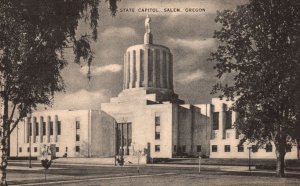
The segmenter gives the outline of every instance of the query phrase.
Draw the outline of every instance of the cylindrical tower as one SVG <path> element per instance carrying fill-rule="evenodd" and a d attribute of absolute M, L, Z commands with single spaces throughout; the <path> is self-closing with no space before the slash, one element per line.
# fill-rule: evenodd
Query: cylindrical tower
<path fill-rule="evenodd" d="M 131 89 L 141 89 L 151 90 L 151 92 L 161 91 L 170 93 L 173 92 L 173 57 L 171 52 L 169 48 L 165 46 L 153 44 L 152 41 L 152 37 L 150 26 L 151 19 L 147 16 L 145 23 L 146 32 L 144 36 L 144 44 L 136 45 L 129 47 L 124 55 L 124 82 L 123 86 L 124 90 Z"/>

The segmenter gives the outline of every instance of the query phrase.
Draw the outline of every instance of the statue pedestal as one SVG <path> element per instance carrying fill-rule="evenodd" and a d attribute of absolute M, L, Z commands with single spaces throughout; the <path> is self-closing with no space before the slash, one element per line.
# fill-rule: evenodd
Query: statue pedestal
<path fill-rule="evenodd" d="M 153 37 L 151 33 L 145 33 L 144 38 L 144 44 L 152 44 Z"/>

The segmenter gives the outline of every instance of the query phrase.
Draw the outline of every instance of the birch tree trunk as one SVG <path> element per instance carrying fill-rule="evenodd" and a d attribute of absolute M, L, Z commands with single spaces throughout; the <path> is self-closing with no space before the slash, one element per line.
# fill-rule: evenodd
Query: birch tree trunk
<path fill-rule="evenodd" d="M 1 140 L 0 149 L 0 157 L 1 155 L 0 161 L 1 181 L 0 185 L 2 186 L 6 186 L 7 185 L 6 176 L 6 170 L 8 162 L 7 160 L 8 156 L 8 138 L 9 132 L 8 117 L 8 99 L 5 99 L 2 95 L 0 98 L 0 108 L 1 106 L 0 114 L 1 118 L 0 121 L 0 142 Z M 4 82 L 2 76 L 1 79 L 1 86 L 0 91 L 3 92 L 4 88 Z"/>

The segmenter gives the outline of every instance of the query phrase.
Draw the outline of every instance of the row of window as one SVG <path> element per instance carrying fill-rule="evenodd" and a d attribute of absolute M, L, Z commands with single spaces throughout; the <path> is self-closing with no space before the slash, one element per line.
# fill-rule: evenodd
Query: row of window
<path fill-rule="evenodd" d="M 182 152 L 185 152 L 186 150 L 186 146 L 184 145 L 177 149 L 177 147 L 178 146 L 174 145 L 174 152 L 177 152 L 178 150 Z M 231 146 L 229 145 L 225 145 L 224 147 L 224 151 L 226 152 L 230 152 L 231 150 Z M 266 146 L 266 152 L 272 152 L 272 145 L 268 144 Z M 238 147 L 237 145 L 238 151 L 239 152 L 244 152 L 244 147 L 243 145 L 239 145 Z M 212 152 L 217 152 L 218 150 L 218 146 L 216 145 L 212 145 Z M 252 148 L 252 152 L 257 152 L 258 149 L 257 148 L 255 145 L 252 145 L 251 150 Z M 155 145 L 155 152 L 160 152 L 160 145 Z M 288 145 L 286 149 L 286 152 L 291 152 L 292 146 L 290 145 Z M 197 152 L 201 152 L 201 145 L 197 145 Z"/>
<path fill-rule="evenodd" d="M 35 152 L 37 152 L 38 148 L 36 147 L 34 147 L 33 150 Z M 19 147 L 19 153 L 22 153 L 22 147 Z M 28 146 L 27 148 L 27 152 L 30 152 L 30 148 Z M 56 152 L 59 152 L 59 147 L 56 147 Z M 66 146 L 66 150 L 67 152 L 67 148 Z"/>
<path fill-rule="evenodd" d="M 80 141 L 80 121 L 76 121 L 75 123 L 76 127 L 76 134 L 75 132 L 76 137 L 76 141 Z M 75 146 L 75 151 L 78 152 L 80 152 L 80 146 L 78 145 Z"/>
<path fill-rule="evenodd" d="M 125 155 L 129 155 L 129 146 L 131 146 L 132 142 L 132 123 L 130 122 L 128 123 L 117 123 L 116 128 L 116 141 L 117 151 L 118 155 L 122 155 L 121 154 Z"/>
<path fill-rule="evenodd" d="M 185 145 L 179 146 L 178 145 L 178 149 L 176 145 L 174 145 L 174 147 L 173 151 L 176 152 L 181 152 L 185 153 L 186 151 L 186 146 Z M 201 152 L 201 145 L 197 145 L 196 147 L 196 151 L 199 152 Z"/>
<path fill-rule="evenodd" d="M 174 152 L 184 152 L 182 153 L 186 152 L 186 146 L 185 145 L 181 146 L 178 147 L 178 149 L 176 145 L 174 145 L 174 150 L 173 148 Z M 155 152 L 160 152 L 160 145 L 155 145 Z M 197 152 L 201 152 L 201 145 L 198 145 L 196 146 Z"/>
<path fill-rule="evenodd" d="M 225 111 L 225 129 L 231 129 L 232 127 L 232 111 Z M 219 112 L 213 112 L 213 118 L 212 116 L 213 122 L 213 130 L 218 130 L 219 128 Z"/>
<path fill-rule="evenodd" d="M 76 152 L 80 152 L 80 146 L 76 146 L 75 149 Z M 35 146 L 33 149 L 33 152 L 37 152 L 38 150 L 37 146 L 36 148 Z M 55 151 L 58 152 L 60 151 L 60 148 L 59 147 L 55 147 Z M 19 147 L 19 153 L 22 153 L 22 147 Z M 30 152 L 30 148 L 28 146 L 27 148 L 27 152 Z M 68 147 L 66 147 L 65 149 L 66 153 L 68 151 Z"/>
<path fill-rule="evenodd" d="M 219 131 L 213 131 L 211 135 L 211 139 L 213 139 L 218 138 L 218 135 Z M 223 137 L 223 139 L 227 139 L 231 138 L 231 133 L 229 132 L 224 132 Z M 239 139 L 240 135 L 241 134 L 237 131 L 239 130 L 236 130 L 235 137 L 235 139 Z"/>
<path fill-rule="evenodd" d="M 273 150 L 272 145 L 270 144 L 266 144 L 266 148 L 265 146 L 266 152 L 272 152 Z M 231 150 L 231 146 L 229 145 L 224 145 L 224 152 L 230 152 Z M 218 146 L 216 145 L 212 145 L 211 147 L 211 151 L 213 152 L 217 152 L 218 150 Z M 239 152 L 244 152 L 244 146 L 242 145 L 241 145 L 237 146 L 238 153 Z M 257 152 L 258 150 L 257 146 L 255 145 L 253 145 L 249 148 L 253 151 L 251 152 Z M 289 144 L 286 148 L 286 152 L 291 152 L 292 146 L 290 145 Z"/>
<path fill-rule="evenodd" d="M 160 116 L 158 113 L 155 113 L 155 140 L 159 140 L 160 138 L 160 125 L 161 121 Z"/>
<path fill-rule="evenodd" d="M 155 113 L 155 140 L 159 140 L 160 138 L 160 127 L 161 121 L 159 113 Z M 160 145 L 155 145 L 155 152 L 160 152 Z"/>
<path fill-rule="evenodd" d="M 38 122 L 36 122 L 35 125 L 35 131 L 34 131 L 36 136 L 37 136 L 41 135 L 39 133 L 39 128 L 40 126 Z M 57 124 L 57 135 L 61 135 L 61 121 L 58 121 Z M 45 136 L 46 134 L 46 122 L 43 122 L 42 125 L 42 135 Z M 27 130 L 28 130 L 30 136 L 32 136 L 33 130 L 33 124 L 31 123 L 29 123 L 29 126 Z M 50 122 L 50 132 L 49 130 L 50 135 L 53 135 L 53 129 L 54 131 L 53 122 Z"/>
<path fill-rule="evenodd" d="M 76 141 L 80 141 L 80 121 L 76 121 Z M 78 152 L 79 152 L 79 150 L 77 151 L 77 146 L 76 147 L 76 152 Z M 79 149 L 79 145 L 78 147 Z"/>

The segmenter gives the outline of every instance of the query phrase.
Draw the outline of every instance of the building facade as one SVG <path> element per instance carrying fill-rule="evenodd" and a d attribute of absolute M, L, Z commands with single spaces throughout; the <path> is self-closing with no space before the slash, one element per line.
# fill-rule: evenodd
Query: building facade
<path fill-rule="evenodd" d="M 209 131 L 208 118 L 200 113 L 200 108 L 192 105 L 185 105 L 183 100 L 179 99 L 177 94 L 174 93 L 173 86 L 173 56 L 169 48 L 165 46 L 153 43 L 153 38 L 149 24 L 152 21 L 148 17 L 145 22 L 146 28 L 146 32 L 144 36 L 144 43 L 142 44 L 131 46 L 127 49 L 124 55 L 124 75 L 123 90 L 117 97 L 111 98 L 110 102 L 101 104 L 101 109 L 116 119 L 117 125 L 121 127 L 121 139 L 118 143 L 119 150 L 116 152 L 126 152 L 123 154 L 129 156 L 140 150 L 149 157 L 154 158 L 171 158 L 177 156 L 197 155 L 201 154 L 209 156 L 209 136 L 205 135 L 205 131 Z M 125 142 L 122 142 L 122 136 L 124 136 Z"/>
<path fill-rule="evenodd" d="M 37 157 L 41 156 L 41 151 L 44 146 L 48 147 L 48 152 L 53 157 L 91 157 L 112 156 L 115 154 L 114 145 L 114 126 L 115 120 L 110 116 L 103 112 L 94 110 L 56 110 L 54 111 L 50 111 L 34 112 L 31 117 L 24 118 L 24 121 L 18 125 L 11 135 L 11 145 L 10 150 L 12 156 L 24 157 L 28 156 Z"/>
<path fill-rule="evenodd" d="M 239 145 L 240 139 L 242 139 L 243 135 L 238 133 L 234 127 L 234 123 L 238 114 L 229 110 L 232 104 L 232 101 L 225 101 L 218 98 L 213 98 L 212 101 L 211 113 L 210 111 L 212 122 L 212 130 L 210 144 L 210 158 L 248 158 L 250 153 L 251 158 L 256 159 L 276 159 L 275 148 L 274 142 L 259 148 L 256 147 L 254 143 L 250 143 L 246 141 L 243 145 Z M 286 159 L 295 159 L 299 158 L 299 149 L 296 144 L 289 146 L 286 150 L 287 152 L 285 156 Z"/>
<path fill-rule="evenodd" d="M 20 124 L 12 134 L 11 141 L 11 156 L 39 156 L 42 147 L 46 145 L 50 150 L 52 155 L 56 157 L 102 157 L 123 156 L 130 162 L 132 157 L 141 156 L 145 161 L 157 158 L 192 157 L 200 156 L 214 158 L 249 158 L 249 149 L 253 144 L 244 143 L 242 147 L 238 145 L 242 136 L 237 133 L 234 124 L 237 114 L 229 110 L 232 103 L 215 98 L 213 98 L 211 103 L 190 105 L 184 103 L 174 91 L 173 86 L 173 56 L 171 50 L 166 46 L 154 44 L 150 26 L 151 19 L 147 18 L 145 22 L 146 31 L 143 44 L 131 46 L 125 51 L 123 68 L 124 72 L 123 83 L 123 89 L 117 97 L 111 98 L 109 103 L 101 103 L 101 111 L 91 110 L 69 110 L 34 112 L 31 117 L 24 119 L 24 125 Z M 274 144 L 270 144 L 265 147 L 251 153 L 252 158 L 276 158 Z M 300 150 L 295 146 L 291 146 L 286 155 L 286 159 L 296 159 Z"/>

